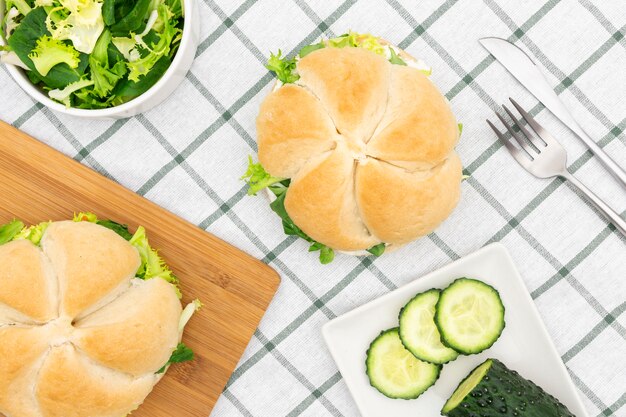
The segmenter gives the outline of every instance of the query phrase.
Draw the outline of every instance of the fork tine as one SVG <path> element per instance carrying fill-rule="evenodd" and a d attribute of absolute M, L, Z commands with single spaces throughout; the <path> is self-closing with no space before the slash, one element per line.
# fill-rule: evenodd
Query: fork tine
<path fill-rule="evenodd" d="M 548 131 L 544 128 L 527 112 L 513 99 L 509 97 L 509 99 L 514 106 L 535 132 L 547 145 L 556 146 L 561 146 Z"/>
<path fill-rule="evenodd" d="M 493 124 L 490 120 L 485 120 L 496 134 L 500 142 L 506 147 L 509 152 L 520 165 L 526 167 L 531 161 L 527 155 L 525 155 L 523 151 L 521 151 L 516 147 L 508 140 L 504 136 Z"/>
<path fill-rule="evenodd" d="M 538 152 L 541 152 L 541 150 L 546 144 L 543 143 L 541 139 L 536 136 L 531 134 L 523 125 L 519 119 L 515 117 L 515 115 L 504 105 L 502 105 L 503 108 L 509 116 L 514 122 L 530 142 L 534 145 Z"/>
<path fill-rule="evenodd" d="M 537 152 L 530 147 L 526 141 L 515 132 L 512 128 L 500 114 L 496 111 L 496 115 L 505 126 L 522 149 L 533 159 L 533 157 Z"/>

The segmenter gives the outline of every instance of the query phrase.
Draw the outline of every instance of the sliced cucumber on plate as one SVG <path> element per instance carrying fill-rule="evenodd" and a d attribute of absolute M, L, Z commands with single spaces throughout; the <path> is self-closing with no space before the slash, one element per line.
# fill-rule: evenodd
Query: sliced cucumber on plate
<path fill-rule="evenodd" d="M 441 343 L 441 339 L 439 331 L 434 321 L 434 317 L 438 300 L 440 295 L 440 290 L 436 289 L 431 290 L 418 294 L 405 305 L 400 312 L 399 317 L 399 336 L 404 346 L 418 359 L 435 364 L 444 364 L 457 358 L 459 354 L 456 350 L 447 347 Z"/>
<path fill-rule="evenodd" d="M 504 316 L 505 310 L 497 290 L 482 281 L 468 278 L 459 278 L 442 291 L 434 289 L 418 294 L 403 307 L 399 314 L 399 327 L 383 331 L 371 344 L 367 352 L 366 367 L 367 375 L 372 386 L 389 398 L 415 399 L 436 382 L 443 365 L 455 359 L 461 354 L 469 355 L 479 353 L 492 346 L 500 336 L 505 326 Z"/>
<path fill-rule="evenodd" d="M 382 332 L 371 344 L 367 352 L 366 367 L 368 377 L 372 386 L 389 398 L 408 399 L 413 399 L 419 396 L 437 381 L 442 366 L 421 361 L 414 356 L 405 348 L 400 339 L 398 328 L 393 328 Z"/>
<path fill-rule="evenodd" d="M 468 278 L 459 278 L 441 292 L 436 308 L 434 319 L 440 334 L 442 343 L 455 350 L 466 355 L 479 353 L 492 346 L 500 336 L 505 326 L 504 314 L 505 310 L 498 291 L 484 282 Z"/>

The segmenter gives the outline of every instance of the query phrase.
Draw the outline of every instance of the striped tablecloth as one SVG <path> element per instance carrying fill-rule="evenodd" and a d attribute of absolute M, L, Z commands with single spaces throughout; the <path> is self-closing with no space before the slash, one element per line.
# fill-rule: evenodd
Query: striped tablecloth
<path fill-rule="evenodd" d="M 622 214 L 626 208 L 626 196 L 587 150 L 478 45 L 477 38 L 499 35 L 534 53 L 552 85 L 592 137 L 622 165 L 626 165 L 626 8 L 625 0 L 462 0 L 456 1 L 342 0 L 269 0 L 255 1 L 199 0 L 202 20 L 202 39 L 194 65 L 179 89 L 162 105 L 138 117 L 112 122 L 95 122 L 56 114 L 36 103 L 18 88 L 3 67 L 0 71 L 0 118 L 270 264 L 283 276 L 281 287 L 214 411 L 212 416 L 355 416 L 359 414 L 321 338 L 320 327 L 330 319 L 494 241 L 501 241 L 510 250 L 539 310 L 591 416 L 626 416 L 626 241 L 562 180 L 538 180 L 523 171 L 496 141 L 484 120 L 511 95 L 516 98 L 562 141 L 568 152 L 571 170 Z M 449 99 L 465 130 L 457 149 L 470 176 L 462 187 L 462 201 L 452 216 L 433 234 L 381 259 L 338 256 L 332 264 L 322 267 L 304 242 L 284 235 L 279 221 L 262 197 L 246 197 L 246 187 L 239 179 L 247 163 L 247 156 L 256 152 L 254 119 L 274 77 L 263 67 L 271 51 L 282 50 L 291 54 L 322 36 L 338 35 L 350 29 L 381 35 L 434 67 L 432 78 Z"/>

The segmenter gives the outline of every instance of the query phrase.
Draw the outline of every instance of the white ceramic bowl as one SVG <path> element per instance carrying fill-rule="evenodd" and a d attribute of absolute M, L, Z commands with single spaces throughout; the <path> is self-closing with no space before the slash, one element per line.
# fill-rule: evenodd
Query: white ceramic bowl
<path fill-rule="evenodd" d="M 26 75 L 23 69 L 10 65 L 6 65 L 9 72 L 20 87 L 34 99 L 55 111 L 70 115 L 94 119 L 118 119 L 130 117 L 146 111 L 159 104 L 173 92 L 185 77 L 195 57 L 200 35 L 198 10 L 195 0 L 183 0 L 184 12 L 184 24 L 181 42 L 178 50 L 170 66 L 157 83 L 143 94 L 124 104 L 106 109 L 80 109 L 67 107 L 50 99 L 42 89 L 32 84 Z M 4 19 L 5 0 L 0 0 L 0 19 Z M 0 38 L 0 44 L 5 45 L 4 33 Z"/>

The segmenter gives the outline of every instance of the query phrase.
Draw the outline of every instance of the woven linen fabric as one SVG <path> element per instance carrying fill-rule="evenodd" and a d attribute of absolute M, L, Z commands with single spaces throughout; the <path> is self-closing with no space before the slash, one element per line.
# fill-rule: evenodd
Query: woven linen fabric
<path fill-rule="evenodd" d="M 194 65 L 177 91 L 158 107 L 136 117 L 115 121 L 94 121 L 57 114 L 30 99 L 10 77 L 5 68 L 0 69 L 0 118 L 278 269 L 282 277 L 280 288 L 213 412 L 212 416 L 358 416 L 358 411 L 322 340 L 320 328 L 327 321 L 494 241 L 501 241 L 511 252 L 563 360 L 591 416 L 626 416 L 626 241 L 569 185 L 558 179 L 540 180 L 523 171 L 500 145 L 484 121 L 510 96 L 515 98 L 557 137 L 568 151 L 570 169 L 619 213 L 626 211 L 626 195 L 586 148 L 480 46 L 479 37 L 496 36 L 508 39 L 535 55 L 547 78 L 579 122 L 620 165 L 626 167 L 626 6 L 623 0 L 461 0 L 457 1 L 417 0 L 267 0 L 257 1 L 199 0 L 203 36 Z M 248 155 L 256 156 L 255 119 L 260 104 L 275 78 L 263 67 L 271 50 L 292 54 L 321 36 L 336 36 L 350 29 L 380 35 L 433 66 L 432 78 L 449 100 L 464 129 L 458 150 L 469 178 L 462 185 L 462 201 L 449 219 L 434 233 L 382 258 L 337 255 L 333 263 L 322 266 L 304 241 L 283 235 L 280 221 L 263 197 L 247 197 L 245 184 L 238 179 L 246 169 Z"/>

